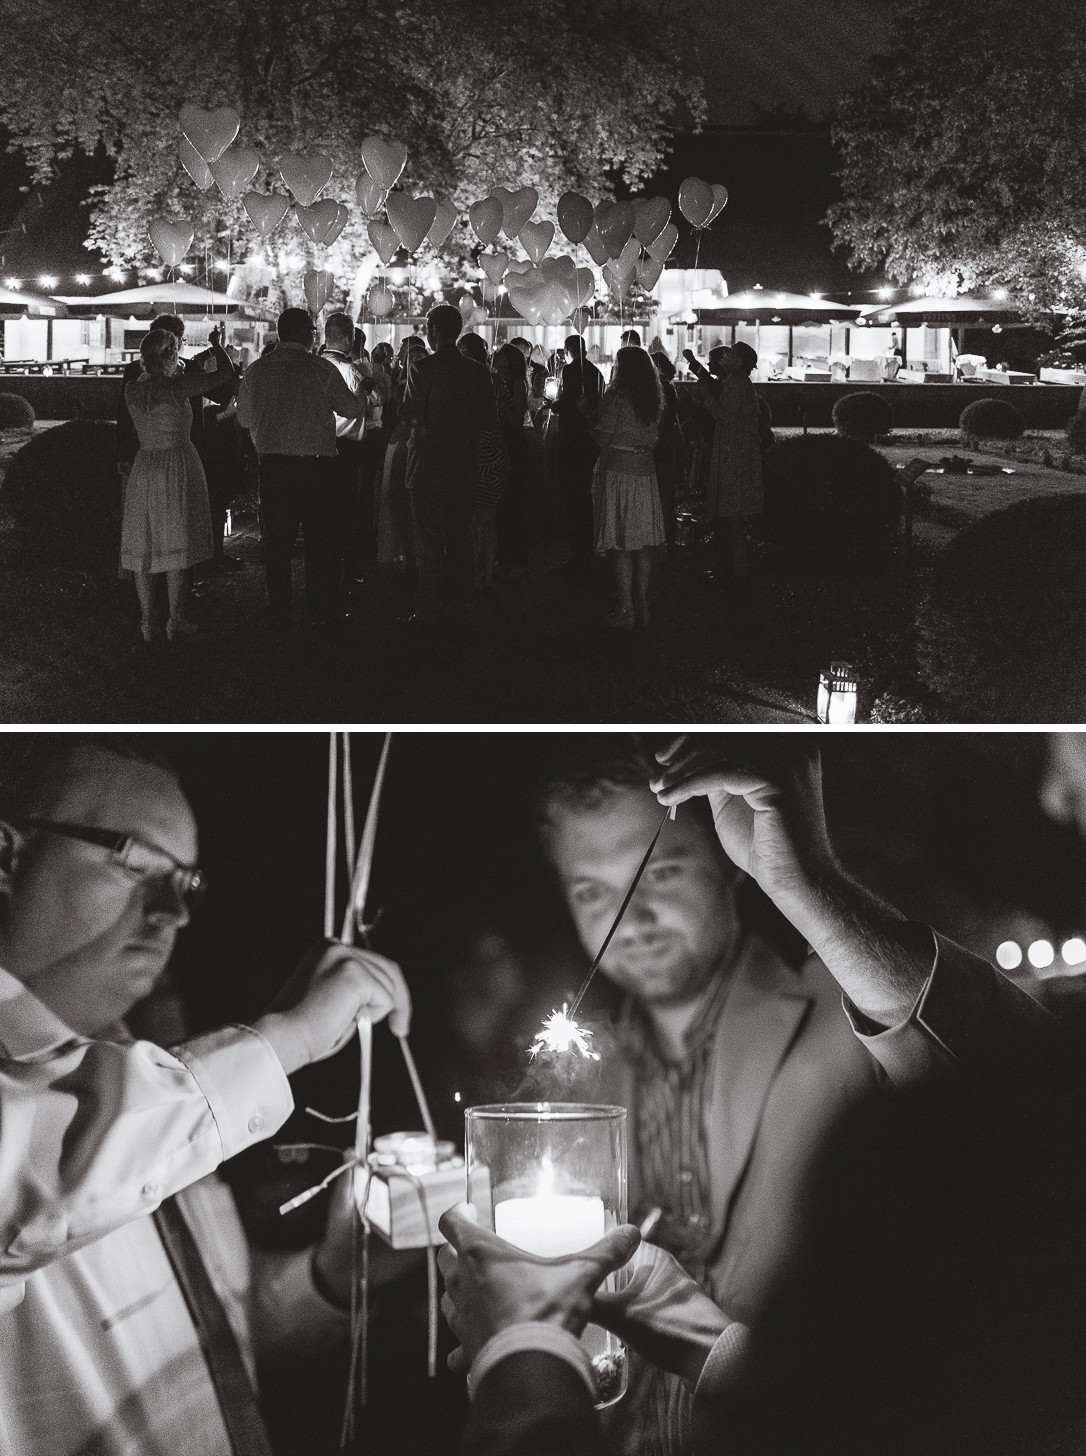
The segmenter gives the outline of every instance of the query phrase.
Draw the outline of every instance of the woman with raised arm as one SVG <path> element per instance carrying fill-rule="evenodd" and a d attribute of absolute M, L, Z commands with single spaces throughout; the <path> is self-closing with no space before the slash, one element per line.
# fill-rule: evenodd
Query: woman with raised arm
<path fill-rule="evenodd" d="M 120 564 L 133 572 L 141 607 L 141 635 L 147 643 L 154 639 L 155 575 L 166 574 L 169 606 L 166 634 L 170 642 L 195 628 L 185 615 L 193 565 L 212 559 L 214 549 L 206 477 L 190 435 L 192 412 L 189 398 L 207 393 L 233 379 L 235 367 L 222 347 L 220 330 L 213 330 L 210 338 L 216 369 L 214 373 L 186 374 L 178 372 L 178 340 L 166 330 L 153 329 L 141 342 L 142 375 L 126 385 L 125 398 L 140 444 L 125 489 Z"/>

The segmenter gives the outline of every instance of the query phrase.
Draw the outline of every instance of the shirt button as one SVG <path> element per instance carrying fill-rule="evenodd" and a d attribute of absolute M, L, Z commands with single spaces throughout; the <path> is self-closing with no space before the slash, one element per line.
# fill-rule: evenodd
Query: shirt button
<path fill-rule="evenodd" d="M 689 1169 L 685 1168 L 680 1171 L 680 1180 L 685 1186 L 691 1183 L 693 1179 L 693 1172 Z"/>
<path fill-rule="evenodd" d="M 248 1125 L 249 1133 L 256 1134 L 264 1130 L 265 1124 L 265 1119 L 262 1114 L 256 1113 L 249 1118 Z"/>
<path fill-rule="evenodd" d="M 144 1184 L 140 1191 L 142 1198 L 147 1201 L 151 1201 L 157 1198 L 160 1190 L 160 1186 L 158 1182 L 151 1180 Z"/>

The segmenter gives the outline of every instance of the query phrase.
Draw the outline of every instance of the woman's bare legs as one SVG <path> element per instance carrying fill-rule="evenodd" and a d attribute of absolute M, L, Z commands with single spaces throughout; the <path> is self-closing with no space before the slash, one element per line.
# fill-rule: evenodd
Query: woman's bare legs
<path fill-rule="evenodd" d="M 167 625 L 167 636 L 172 640 L 177 635 L 194 629 L 194 625 L 186 620 L 185 609 L 189 592 L 191 577 L 190 568 L 178 570 L 171 570 L 166 573 L 170 615 Z"/>
<path fill-rule="evenodd" d="M 641 625 L 647 625 L 649 620 L 649 595 L 652 571 L 652 559 L 650 550 L 642 549 L 632 553 L 633 573 L 633 603 L 637 622 Z"/>
<path fill-rule="evenodd" d="M 614 574 L 618 598 L 618 609 L 606 618 L 607 625 L 613 627 L 627 629 L 633 625 L 633 598 L 632 594 L 634 567 L 634 554 L 624 551 L 612 552 Z"/>
<path fill-rule="evenodd" d="M 153 633 L 153 618 L 155 591 L 155 580 L 151 573 L 136 570 L 133 574 L 141 609 L 141 633 L 145 641 L 151 641 Z"/>

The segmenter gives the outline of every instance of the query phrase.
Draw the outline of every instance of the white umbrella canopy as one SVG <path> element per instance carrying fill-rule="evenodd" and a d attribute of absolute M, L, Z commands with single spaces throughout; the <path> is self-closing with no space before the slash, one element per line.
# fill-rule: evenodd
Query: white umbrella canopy
<path fill-rule="evenodd" d="M 875 310 L 865 310 L 870 323 L 876 326 L 887 326 L 897 319 L 904 327 L 925 323 L 941 326 L 958 327 L 973 323 L 1003 323 L 1016 321 L 1022 316 L 1023 308 L 1012 300 L 999 300 L 978 298 L 967 295 L 949 297 L 926 297 L 911 299 L 898 305 L 887 305 Z"/>
<path fill-rule="evenodd" d="M 6 315 L 28 313 L 32 315 L 57 316 L 65 314 L 67 310 L 63 306 L 63 301 L 42 296 L 22 290 L 17 290 L 0 287 L 0 314 Z"/>
<path fill-rule="evenodd" d="M 836 319 L 844 320 L 858 315 L 861 311 L 859 307 L 829 300 L 816 296 L 769 289 L 748 289 L 728 296 L 726 303 L 707 309 L 696 309 L 701 323 L 733 324 L 746 321 L 777 322 L 786 324 L 809 323 L 824 323 Z"/>
<path fill-rule="evenodd" d="M 175 282 L 163 281 L 99 295 L 56 296 L 64 305 L 105 313 L 116 310 L 135 313 L 139 311 L 151 316 L 160 312 L 183 313 L 203 313 L 209 310 L 236 311 L 246 306 L 243 300 L 181 280 Z"/>

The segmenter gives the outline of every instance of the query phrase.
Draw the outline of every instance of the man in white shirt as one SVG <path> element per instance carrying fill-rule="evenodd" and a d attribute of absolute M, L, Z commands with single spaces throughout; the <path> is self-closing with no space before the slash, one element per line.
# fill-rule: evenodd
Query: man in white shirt
<path fill-rule="evenodd" d="M 333 363 L 312 353 L 317 331 L 311 316 L 301 308 L 288 308 L 278 317 L 278 346 L 254 362 L 243 376 L 238 393 L 238 421 L 250 431 L 258 459 L 270 625 L 278 633 L 289 628 L 291 593 L 291 554 L 300 524 L 305 539 L 306 621 L 314 629 L 326 628 L 332 620 L 336 522 L 337 416 L 362 421 L 367 409 L 367 394 L 353 391 Z"/>
<path fill-rule="evenodd" d="M 337 575 L 348 589 L 352 582 L 361 582 L 365 555 L 375 553 L 372 494 L 367 502 L 363 495 L 362 475 L 363 445 L 370 423 L 372 379 L 368 365 L 362 358 L 354 358 L 354 326 L 349 314 L 334 311 L 325 321 L 325 345 L 322 357 L 332 363 L 352 392 L 367 397 L 367 414 L 358 418 L 336 414 L 337 483 L 336 494 Z"/>
<path fill-rule="evenodd" d="M 256 1363 L 328 1347 L 347 1334 L 352 1210 L 344 1197 L 333 1212 L 324 1241 L 314 1249 L 283 1255 L 251 1254 L 230 1195 L 213 1173 L 219 1163 L 277 1131 L 293 1108 L 287 1075 L 345 1046 L 361 1014 L 406 1031 L 411 1002 L 397 966 L 377 956 L 334 944 L 316 947 L 261 1019 L 194 1039 L 170 1053 L 130 1038 L 120 1020 L 155 986 L 202 884 L 192 812 L 171 770 L 152 748 L 119 735 L 79 735 L 36 744 L 0 805 L 0 1082 L 3 1137 L 0 1172 L 0 1446 L 7 1456 L 68 1456 L 93 1451 L 101 1456 L 251 1456 L 269 1450 L 254 1393 Z"/>

